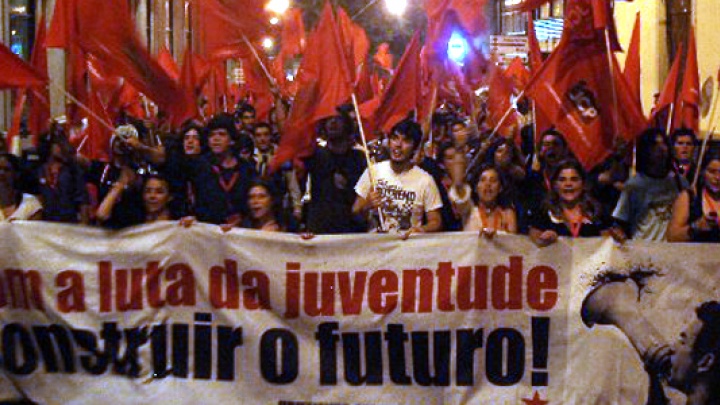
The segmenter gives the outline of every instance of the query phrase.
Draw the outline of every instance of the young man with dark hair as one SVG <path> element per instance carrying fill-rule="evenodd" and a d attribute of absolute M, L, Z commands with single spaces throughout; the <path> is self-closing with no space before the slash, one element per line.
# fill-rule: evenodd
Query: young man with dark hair
<path fill-rule="evenodd" d="M 442 201 L 437 186 L 431 175 L 413 164 L 414 155 L 422 140 L 422 131 L 419 125 L 411 120 L 404 120 L 394 126 L 391 131 L 389 137 L 390 160 L 376 164 L 372 169 L 372 179 L 367 169 L 355 187 L 357 198 L 353 207 L 353 213 L 360 215 L 379 208 L 382 216 L 381 223 L 384 227 L 383 231 L 402 232 L 406 234 L 422 232 L 436 232 L 442 230 L 442 221 L 440 212 Z"/>
<path fill-rule="evenodd" d="M 195 207 L 194 211 L 199 221 L 222 225 L 226 231 L 239 224 L 247 212 L 247 194 L 250 182 L 255 178 L 255 171 L 251 163 L 239 158 L 235 153 L 233 146 L 239 137 L 231 115 L 219 115 L 210 120 L 206 127 L 208 138 L 209 153 L 198 158 L 185 161 L 194 193 Z"/>
<path fill-rule="evenodd" d="M 671 135 L 671 142 L 674 167 L 677 173 L 685 178 L 688 183 L 692 183 L 697 166 L 695 151 L 698 141 L 697 136 L 693 130 L 688 128 L 678 128 Z"/>

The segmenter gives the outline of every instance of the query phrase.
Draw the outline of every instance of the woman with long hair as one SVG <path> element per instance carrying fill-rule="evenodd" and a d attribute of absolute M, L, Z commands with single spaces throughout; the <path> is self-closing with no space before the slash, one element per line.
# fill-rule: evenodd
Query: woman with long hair
<path fill-rule="evenodd" d="M 529 234 L 534 243 L 541 247 L 549 245 L 555 242 L 559 236 L 576 237 L 588 237 L 608 235 L 620 240 L 624 239 L 621 230 L 613 227 L 611 220 L 605 213 L 600 203 L 591 196 L 587 186 L 587 176 L 580 163 L 574 160 L 567 160 L 558 164 L 550 177 L 551 189 L 539 211 L 532 214 Z"/>
<path fill-rule="evenodd" d="M 720 242 L 720 221 L 718 214 L 720 207 L 720 154 L 716 150 L 704 160 L 701 172 L 701 181 L 695 193 L 687 189 L 681 192 L 676 199 L 673 206 L 672 217 L 668 226 L 667 239 L 671 242 Z"/>
<path fill-rule="evenodd" d="M 468 183 L 454 185 L 449 193 L 450 198 L 457 212 L 462 219 L 463 230 L 479 232 L 488 237 L 492 237 L 496 232 L 517 233 L 516 212 L 511 202 L 507 197 L 506 179 L 495 165 L 482 165 L 475 181 L 470 181 L 474 186 L 473 190 Z"/>
<path fill-rule="evenodd" d="M 40 219 L 42 214 L 42 206 L 40 201 L 33 195 L 21 192 L 20 181 L 21 175 L 20 164 L 15 156 L 7 153 L 0 153 L 0 222 L 19 220 L 33 220 Z"/>
<path fill-rule="evenodd" d="M 271 232 L 281 232 L 286 230 L 284 226 L 280 213 L 282 212 L 280 199 L 278 198 L 274 189 L 270 182 L 264 180 L 256 179 L 250 185 L 248 195 L 249 216 L 243 223 L 242 227 Z"/>

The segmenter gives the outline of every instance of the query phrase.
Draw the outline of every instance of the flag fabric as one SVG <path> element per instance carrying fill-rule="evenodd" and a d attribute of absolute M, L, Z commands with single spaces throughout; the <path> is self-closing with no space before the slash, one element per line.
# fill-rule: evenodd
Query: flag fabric
<path fill-rule="evenodd" d="M 687 40 L 687 54 L 685 60 L 685 67 L 683 77 L 682 86 L 679 92 L 676 110 L 678 114 L 675 121 L 678 124 L 674 124 L 675 129 L 680 127 L 693 129 L 696 134 L 699 130 L 700 92 L 700 85 L 695 36 L 693 27 L 691 26 Z"/>
<path fill-rule="evenodd" d="M 77 30 L 75 15 L 76 16 L 75 10 L 77 7 L 76 0 L 56 0 L 52 18 L 48 32 L 47 41 L 47 47 L 52 48 L 61 48 L 68 49 L 74 43 Z"/>
<path fill-rule="evenodd" d="M 528 46 L 529 50 L 528 52 L 530 69 L 533 73 L 537 72 L 540 68 L 543 62 L 542 52 L 539 43 L 537 39 L 532 12 L 528 12 Z"/>
<path fill-rule="evenodd" d="M 360 69 L 360 73 L 355 86 L 355 92 L 358 102 L 361 104 L 376 97 L 375 89 L 373 85 L 373 80 L 374 64 L 370 58 L 366 58 L 366 60 L 362 65 Z"/>
<path fill-rule="evenodd" d="M 507 73 L 503 70 L 501 66 L 493 64 L 490 69 L 487 80 L 488 89 L 487 110 L 488 115 L 487 118 L 489 124 L 494 128 L 500 125 L 500 129 L 509 129 L 517 124 L 517 115 L 512 104 L 512 100 L 514 96 L 512 80 L 507 77 Z M 502 121 L 502 125 L 499 124 L 502 118 L 507 112 L 508 116 Z"/>
<path fill-rule="evenodd" d="M 271 111 L 274 104 L 274 97 L 269 79 L 263 70 L 257 58 L 243 60 L 243 68 L 247 90 L 252 94 L 253 104 L 256 110 L 256 116 L 259 121 L 269 121 Z M 263 61 L 267 66 L 269 62 Z"/>
<path fill-rule="evenodd" d="M 250 55 L 245 40 L 251 43 L 261 38 L 263 34 L 269 30 L 269 16 L 265 12 L 265 0 L 203 0 L 193 2 L 200 26 L 200 41 L 204 44 L 203 48 L 207 57 L 212 59 L 225 60 L 231 58 L 246 58 Z"/>
<path fill-rule="evenodd" d="M 306 52 L 297 75 L 298 91 L 293 105 L 283 128 L 283 132 L 277 152 L 271 164 L 273 169 L 277 170 L 281 164 L 292 159 L 306 157 L 313 153 L 315 145 L 315 125 L 318 120 L 335 115 L 337 106 L 348 101 L 352 93 L 351 77 L 345 56 L 337 26 L 330 3 L 326 2 L 318 24 L 308 41 Z"/>
<path fill-rule="evenodd" d="M 280 54 L 287 58 L 291 58 L 304 52 L 306 41 L 305 32 L 305 28 L 302 16 L 302 11 L 298 8 L 291 8 L 285 13 L 283 20 L 283 25 L 281 33 L 281 43 L 279 55 Z"/>
<path fill-rule="evenodd" d="M 340 7 L 337 13 L 337 21 L 342 39 L 343 47 L 347 52 L 350 63 L 351 71 L 353 75 L 353 82 L 355 82 L 355 78 L 359 76 L 359 69 L 361 65 L 365 60 L 370 48 L 370 42 L 364 29 L 359 25 L 353 22 L 347 14 L 344 8 Z M 393 64 L 390 61 L 390 66 Z"/>
<path fill-rule="evenodd" d="M 48 82 L 45 76 L 15 54 L 4 44 L 0 43 L 0 89 L 17 88 L 42 87 Z"/>
<path fill-rule="evenodd" d="M 179 80 L 180 74 L 178 66 L 172 54 L 167 47 L 163 46 L 159 49 L 157 58 L 160 65 L 170 77 L 174 80 Z"/>
<path fill-rule="evenodd" d="M 670 111 L 679 108 L 676 104 L 676 97 L 679 85 L 681 64 L 683 63 L 682 57 L 683 51 L 683 47 L 680 43 L 676 52 L 675 57 L 664 83 L 662 91 L 660 93 L 657 101 L 651 112 L 651 120 L 655 126 L 662 128 L 666 128 L 668 124 L 667 121 L 669 119 Z"/>
<path fill-rule="evenodd" d="M 428 0 L 425 5 L 426 13 L 428 17 L 428 25 L 431 30 L 435 29 L 437 24 L 441 22 L 445 13 L 450 12 L 454 12 L 459 18 L 460 25 L 469 36 L 474 37 L 482 33 L 487 27 L 484 10 L 487 0 Z"/>
<path fill-rule="evenodd" d="M 419 101 L 418 97 L 420 89 L 421 72 L 420 57 L 421 47 L 419 33 L 416 32 L 413 36 L 404 53 L 397 67 L 397 71 L 389 84 L 387 89 L 382 95 L 380 105 L 375 114 L 374 121 L 377 129 L 385 133 L 389 132 L 393 126 L 407 117 L 409 112 L 416 110 Z"/>
<path fill-rule="evenodd" d="M 641 77 L 640 54 L 640 42 L 641 26 L 640 13 L 638 12 L 628 48 L 623 73 L 630 87 L 631 94 L 636 98 L 638 103 L 641 103 Z"/>
<path fill-rule="evenodd" d="M 646 126 L 646 121 L 639 106 L 628 90 L 628 85 L 613 54 L 607 52 L 603 31 L 595 28 L 591 0 L 569 0 L 566 7 L 568 12 L 580 18 L 566 20 L 562 38 L 557 48 L 534 76 L 526 89 L 526 94 L 534 100 L 536 108 L 549 119 L 560 132 L 564 134 L 572 151 L 581 163 L 589 169 L 601 162 L 610 154 L 615 137 L 620 136 L 627 140 L 634 139 Z M 607 88 L 614 83 L 618 106 L 614 105 L 612 88 Z M 609 66 L 608 55 L 610 55 L 613 66 Z"/>
<path fill-rule="evenodd" d="M 514 88 L 520 90 L 524 89 L 530 80 L 531 74 L 520 57 L 515 57 L 508 66 L 504 73 L 507 78 L 511 80 Z"/>
<path fill-rule="evenodd" d="M 112 121 L 107 111 L 106 107 L 101 101 L 97 92 L 90 92 L 90 100 L 88 105 L 93 114 L 88 116 L 88 125 L 85 136 L 83 148 L 79 152 L 84 156 L 92 160 L 109 161 L 110 151 L 110 139 L 112 135 L 112 131 L 106 125 L 111 125 Z M 98 118 L 102 119 L 102 123 L 99 119 Z"/>
<path fill-rule="evenodd" d="M 381 43 L 378 48 L 372 60 L 381 68 L 387 71 L 392 72 L 394 59 L 392 54 L 389 50 L 389 43 Z"/>
<path fill-rule="evenodd" d="M 108 5 L 108 0 L 77 0 L 77 17 L 78 31 L 83 33 L 75 38 L 84 51 L 93 55 L 102 61 L 109 73 L 125 78 L 135 88 L 152 100 L 164 111 L 168 112 L 176 125 L 190 113 L 190 98 L 150 54 L 135 34 L 134 23 L 132 19 L 127 1 L 121 0 L 112 0 L 112 4 Z"/>

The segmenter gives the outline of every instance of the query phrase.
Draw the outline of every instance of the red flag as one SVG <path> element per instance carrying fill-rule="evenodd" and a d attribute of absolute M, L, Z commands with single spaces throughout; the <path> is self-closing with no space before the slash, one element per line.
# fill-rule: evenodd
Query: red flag
<path fill-rule="evenodd" d="M 365 30 L 360 26 L 352 21 L 343 8 L 339 8 L 337 15 L 339 28 L 342 38 L 343 48 L 347 50 L 351 68 L 353 75 L 353 82 L 356 75 L 358 68 L 365 60 L 369 51 L 370 43 Z M 392 57 L 390 54 L 390 67 L 392 64 Z"/>
<path fill-rule="evenodd" d="M 53 15 L 49 29 L 47 41 L 47 47 L 54 48 L 63 48 L 68 49 L 74 41 L 74 37 L 76 30 L 75 10 L 76 8 L 75 0 L 56 0 Z"/>
<path fill-rule="evenodd" d="M 666 128 L 670 108 L 677 109 L 678 107 L 675 102 L 680 76 L 680 64 L 684 62 L 682 60 L 683 48 L 681 43 L 677 48 L 675 59 L 672 64 L 664 83 L 663 88 L 656 103 L 651 112 L 651 119 L 658 127 Z"/>
<path fill-rule="evenodd" d="M 265 0 L 204 0 L 195 2 L 200 28 L 200 37 L 204 47 L 205 55 L 211 58 L 224 59 L 235 57 L 249 57 L 245 39 L 252 42 L 260 38 L 269 28 L 269 16 L 265 13 Z"/>
<path fill-rule="evenodd" d="M 191 109 L 189 98 L 181 88 L 163 69 L 157 61 L 153 59 L 135 34 L 135 26 L 126 0 L 113 0 L 109 6 L 107 0 L 78 0 L 77 14 L 78 32 L 83 33 L 76 38 L 82 48 L 102 61 L 109 73 L 123 77 L 131 83 L 136 89 L 144 94 L 175 119 L 185 117 Z"/>
<path fill-rule="evenodd" d="M 174 80 L 178 80 L 180 76 L 178 66 L 169 50 L 163 45 L 158 52 L 158 61 L 160 65 L 170 77 Z"/>
<path fill-rule="evenodd" d="M 538 71 L 543 62 L 542 51 L 541 51 L 539 43 L 537 39 L 532 12 L 528 12 L 528 45 L 529 51 L 528 53 L 531 71 L 534 73 Z"/>
<path fill-rule="evenodd" d="M 700 85 L 695 36 L 693 27 L 691 27 L 688 38 L 688 50 L 685 62 L 685 67 L 682 85 L 678 99 L 678 104 L 676 108 L 678 115 L 673 126 L 676 128 L 683 127 L 692 129 L 697 133 L 699 129 Z"/>
<path fill-rule="evenodd" d="M 298 83 L 298 92 L 285 124 L 279 147 L 272 163 L 274 169 L 279 168 L 282 163 L 297 157 L 306 157 L 313 153 L 315 145 L 315 134 L 314 125 L 319 120 L 336 114 L 336 107 L 349 99 L 352 92 L 352 85 L 343 49 L 341 47 L 340 37 L 330 4 L 326 2 L 323 12 L 316 28 L 309 39 L 307 49 L 296 79 Z"/>
<path fill-rule="evenodd" d="M 638 12 L 636 16 L 636 19 L 626 57 L 624 69 L 624 75 L 629 85 L 632 96 L 636 98 L 638 103 L 641 103 L 641 97 L 640 93 L 641 89 L 641 77 L 640 54 L 640 27 L 640 13 Z"/>
<path fill-rule="evenodd" d="M 420 55 L 421 47 L 419 37 L 419 33 L 416 32 L 407 47 L 398 65 L 397 70 L 390 83 L 386 91 L 382 94 L 380 105 L 375 115 L 374 120 L 376 127 L 381 131 L 386 133 L 390 131 L 393 126 L 407 117 L 408 113 L 416 109 L 419 101 L 418 96 L 420 89 L 420 81 L 421 77 L 420 64 Z"/>
<path fill-rule="evenodd" d="M 95 160 L 108 161 L 110 153 L 110 139 L 112 135 L 112 131 L 107 127 L 112 121 L 107 112 L 106 106 L 104 106 L 96 92 L 91 92 L 90 97 L 89 108 L 94 113 L 88 116 L 88 126 L 86 130 L 86 139 L 83 140 L 84 146 L 80 151 L 85 157 Z M 102 122 L 97 119 L 102 118 Z"/>
<path fill-rule="evenodd" d="M 509 128 L 517 123 L 515 112 L 512 110 L 513 86 L 511 80 L 508 80 L 506 74 L 500 66 L 492 65 L 488 77 L 488 98 L 487 102 L 488 120 L 489 124 L 494 127 L 498 125 L 503 116 L 510 110 L 510 112 L 503 122 L 501 128 Z"/>
<path fill-rule="evenodd" d="M 190 47 L 187 47 L 184 55 L 181 73 L 179 81 L 186 91 L 190 91 L 195 99 L 200 95 L 202 88 L 206 82 L 210 73 L 207 62 L 199 55 L 193 53 Z"/>
<path fill-rule="evenodd" d="M 46 84 L 47 80 L 41 72 L 39 72 L 15 54 L 4 44 L 0 43 L 0 89 L 17 88 L 40 87 Z"/>
<path fill-rule="evenodd" d="M 434 30 L 442 20 L 444 14 L 451 11 L 456 13 L 459 18 L 459 22 L 464 31 L 472 37 L 480 35 L 487 25 L 484 10 L 487 0 L 428 0 L 425 5 L 425 9 L 428 17 L 428 24 L 430 31 Z"/>
<path fill-rule="evenodd" d="M 27 124 L 29 132 L 36 136 L 33 138 L 36 142 L 38 135 L 48 130 L 50 117 L 49 94 L 47 87 L 31 89 L 28 98 L 28 105 L 29 107 Z M 31 66 L 37 71 L 44 75 L 48 73 L 46 38 L 46 24 L 44 16 L 39 21 L 31 57 L 30 62 Z"/>
<path fill-rule="evenodd" d="M 131 84 L 124 80 L 118 99 L 118 107 L 128 115 L 139 119 L 145 118 L 147 114 L 144 107 L 142 98 L 139 93 Z"/>
<path fill-rule="evenodd" d="M 505 76 L 511 80 L 515 89 L 519 89 L 520 90 L 524 89 L 529 82 L 531 75 L 521 58 L 515 57 L 511 62 L 505 71 Z"/>
<path fill-rule="evenodd" d="M 253 106 L 255 107 L 258 120 L 263 121 L 269 121 L 270 113 L 274 104 L 274 97 L 269 80 L 256 58 L 243 60 L 243 67 L 247 89 L 251 92 L 253 100 Z M 267 65 L 267 61 L 264 61 Z"/>
<path fill-rule="evenodd" d="M 594 27 L 591 0 L 570 0 L 567 4 L 567 9 L 583 17 L 576 20 L 568 20 L 559 45 L 528 85 L 526 93 L 535 100 L 536 108 L 548 117 L 558 130 L 564 134 L 572 151 L 585 168 L 591 168 L 607 157 L 611 150 L 616 135 L 631 140 L 647 126 L 640 107 L 629 93 L 627 84 L 612 53 L 612 70 L 608 64 L 608 55 L 603 35 L 598 35 Z M 618 107 L 614 106 L 612 91 L 607 87 L 614 82 Z M 587 34 L 583 41 L 578 36 L 581 31 Z M 561 59 L 572 55 L 570 61 Z"/>
<path fill-rule="evenodd" d="M 374 87 L 372 73 L 373 75 L 374 65 L 369 57 L 363 64 L 355 88 L 355 93 L 359 103 L 361 104 L 369 100 L 373 99 L 376 95 Z"/>
<path fill-rule="evenodd" d="M 392 71 L 393 67 L 393 55 L 389 51 L 389 44 L 385 43 L 381 43 L 378 47 L 377 51 L 373 59 L 376 64 L 380 67 L 388 71 Z"/>
<path fill-rule="evenodd" d="M 280 54 L 287 58 L 290 58 L 303 53 L 305 46 L 306 39 L 305 36 L 305 28 L 302 16 L 302 11 L 298 8 L 292 8 L 285 13 L 281 35 L 281 41 Z"/>

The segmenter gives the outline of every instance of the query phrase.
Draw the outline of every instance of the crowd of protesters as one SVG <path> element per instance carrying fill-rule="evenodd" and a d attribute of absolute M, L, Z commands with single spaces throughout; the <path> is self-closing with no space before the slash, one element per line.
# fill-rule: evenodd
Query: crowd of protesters
<path fill-rule="evenodd" d="M 241 103 L 234 114 L 218 114 L 205 122 L 187 121 L 177 133 L 155 133 L 141 120 L 128 119 L 119 124 L 110 141 L 110 159 L 106 162 L 88 160 L 72 146 L 66 126 L 54 122 L 49 132 L 40 136 L 36 147 L 18 156 L 0 153 L 0 221 L 37 220 L 92 225 L 115 229 L 162 220 L 176 220 L 185 227 L 200 222 L 219 225 L 225 232 L 237 227 L 273 232 L 296 232 L 305 236 L 362 232 L 392 232 L 405 238 L 414 233 L 446 231 L 472 231 L 489 238 L 499 232 L 527 234 L 539 247 L 552 244 L 560 237 L 610 236 L 619 241 L 629 239 L 706 242 L 720 241 L 720 154 L 711 147 L 701 158 L 697 136 L 692 130 L 678 129 L 667 137 L 662 130 L 651 128 L 638 135 L 634 146 L 619 142 L 606 161 L 588 172 L 574 158 L 562 133 L 550 128 L 535 137 L 532 124 L 517 130 L 517 136 L 501 136 L 470 120 L 448 105 L 437 110 L 425 131 L 412 117 L 404 120 L 363 149 L 352 108 L 339 107 L 337 115 L 317 123 L 317 147 L 311 156 L 283 164 L 277 171 L 269 170 L 281 135 L 277 125 L 257 120 L 253 106 Z"/>

